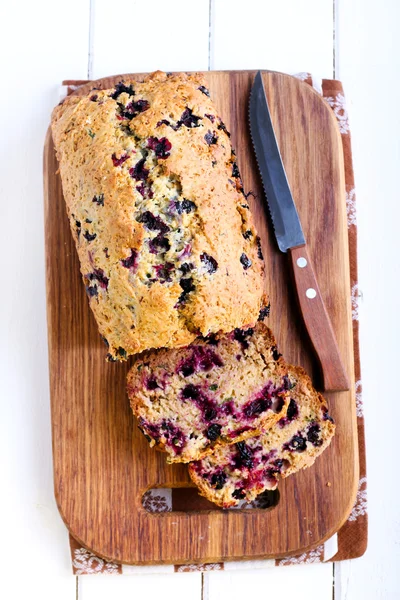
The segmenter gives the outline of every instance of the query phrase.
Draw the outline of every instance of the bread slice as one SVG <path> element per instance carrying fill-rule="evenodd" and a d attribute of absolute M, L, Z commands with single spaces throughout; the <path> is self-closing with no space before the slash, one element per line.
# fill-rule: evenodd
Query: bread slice
<path fill-rule="evenodd" d="M 151 446 L 157 445 L 168 452 L 168 462 L 188 462 L 200 459 L 222 444 L 231 444 L 259 434 L 263 428 L 269 428 L 286 414 L 290 384 L 287 374 L 287 367 L 277 350 L 276 343 L 271 331 L 262 322 L 258 322 L 256 327 L 202 339 L 184 349 L 166 349 L 144 353 L 136 357 L 128 376 L 127 388 L 133 411 L 138 420 L 140 428 L 148 438 Z"/>
<path fill-rule="evenodd" d="M 310 379 L 300 367 L 288 366 L 288 373 L 290 380 L 294 386 L 290 393 L 290 401 L 286 416 L 280 419 L 275 425 L 258 436 L 229 446 L 221 446 L 203 460 L 194 462 L 189 465 L 189 474 L 199 488 L 201 495 L 220 506 L 226 508 L 238 505 L 241 500 L 252 501 L 264 490 L 276 489 L 280 477 L 286 477 L 313 464 L 315 460 L 327 447 L 330 443 L 335 431 L 335 426 L 328 412 L 326 401 L 313 387 Z"/>

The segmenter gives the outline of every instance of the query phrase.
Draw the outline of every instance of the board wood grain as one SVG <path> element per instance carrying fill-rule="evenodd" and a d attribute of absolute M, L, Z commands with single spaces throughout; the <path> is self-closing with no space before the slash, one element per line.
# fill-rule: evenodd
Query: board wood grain
<path fill-rule="evenodd" d="M 333 327 L 350 384 L 350 391 L 326 394 L 338 431 L 331 445 L 311 469 L 299 473 L 280 483 L 280 502 L 273 510 L 217 510 L 152 514 L 145 511 L 141 503 L 142 494 L 151 487 L 177 487 L 190 485 L 185 465 L 167 465 L 164 455 L 151 449 L 135 424 L 125 390 L 125 379 L 129 364 L 105 363 L 105 350 L 89 307 L 80 275 L 78 261 L 67 219 L 56 158 L 49 131 L 44 148 L 44 177 L 48 331 L 55 496 L 61 515 L 72 535 L 87 548 L 107 559 L 130 564 L 212 562 L 282 556 L 302 552 L 319 544 L 339 529 L 353 507 L 358 481 L 358 452 L 356 423 L 347 225 L 342 150 L 339 132 L 331 109 L 311 87 L 290 76 L 264 71 L 263 80 L 280 149 L 308 245 L 308 249 Z M 255 72 L 249 71 L 205 72 L 212 98 L 231 133 L 245 187 L 261 240 L 266 263 L 266 287 L 271 299 L 270 325 L 287 360 L 307 369 L 318 388 L 317 364 L 300 316 L 288 257 L 278 251 L 266 211 L 262 189 L 249 137 L 247 118 L 248 97 Z M 84 94 L 90 89 L 111 87 L 125 76 L 139 81 L 144 75 L 115 76 L 86 84 L 75 93 Z"/>

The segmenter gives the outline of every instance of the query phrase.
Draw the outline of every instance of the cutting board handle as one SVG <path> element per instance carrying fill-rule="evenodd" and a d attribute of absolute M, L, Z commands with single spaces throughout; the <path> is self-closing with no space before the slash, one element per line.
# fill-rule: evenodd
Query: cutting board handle
<path fill-rule="evenodd" d="M 323 387 L 325 391 L 344 391 L 349 389 L 349 382 L 341 358 L 330 319 L 323 301 L 308 253 L 306 245 L 289 249 L 291 258 L 298 297 L 303 318 L 313 346 L 321 365 L 323 378 Z"/>

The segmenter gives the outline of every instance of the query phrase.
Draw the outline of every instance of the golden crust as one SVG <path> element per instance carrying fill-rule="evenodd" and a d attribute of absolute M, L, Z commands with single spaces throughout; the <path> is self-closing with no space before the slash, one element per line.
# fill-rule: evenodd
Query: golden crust
<path fill-rule="evenodd" d="M 273 462 L 278 459 L 283 461 L 284 471 L 272 473 L 269 479 L 261 478 L 257 481 L 257 468 L 253 468 L 253 474 L 245 468 L 234 467 L 238 450 L 232 446 L 220 447 L 203 460 L 189 465 L 189 473 L 192 480 L 198 487 L 201 495 L 219 506 L 226 508 L 238 505 L 241 499 L 250 502 L 266 489 L 276 489 L 280 477 L 286 477 L 302 469 L 310 467 L 316 459 L 329 445 L 335 432 L 335 425 L 327 415 L 327 403 L 321 394 L 314 389 L 311 380 L 301 367 L 288 366 L 289 379 L 296 384 L 289 396 L 296 402 L 299 412 L 297 417 L 282 427 L 278 423 L 263 432 L 260 436 L 249 439 L 246 443 L 250 450 L 251 455 L 257 462 L 257 452 L 261 456 L 272 455 L 268 460 L 264 458 L 258 471 L 269 468 L 274 469 L 277 465 Z M 301 453 L 290 447 L 290 441 L 300 433 L 305 439 L 306 447 Z M 319 429 L 317 445 L 313 445 L 307 438 L 307 432 L 312 425 L 318 425 Z M 215 489 L 218 484 L 216 477 L 221 472 L 223 473 L 221 481 L 225 480 L 220 489 Z M 232 493 L 238 490 L 243 490 L 239 497 L 233 497 Z"/>
<path fill-rule="evenodd" d="M 226 130 L 205 90 L 203 76 L 180 74 L 168 76 L 158 70 L 141 83 L 127 81 L 115 90 L 96 90 L 85 96 L 71 96 L 53 110 L 52 131 L 58 158 L 67 210 L 81 265 L 81 270 L 92 308 L 102 336 L 108 340 L 110 357 L 120 360 L 149 348 L 186 346 L 198 336 L 255 323 L 263 302 L 263 262 L 258 256 L 257 239 Z M 182 288 L 181 281 L 190 277 L 193 283 Z M 157 219 L 149 222 L 149 214 Z"/>

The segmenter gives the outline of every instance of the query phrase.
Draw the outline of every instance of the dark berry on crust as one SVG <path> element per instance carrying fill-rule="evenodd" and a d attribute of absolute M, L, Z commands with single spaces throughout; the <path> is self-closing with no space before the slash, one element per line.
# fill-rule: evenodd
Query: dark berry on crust
<path fill-rule="evenodd" d="M 268 304 L 268 305 L 261 308 L 258 319 L 260 321 L 264 321 L 264 319 L 270 316 L 270 304 Z"/>
<path fill-rule="evenodd" d="M 159 432 L 159 438 L 162 434 L 166 439 L 166 445 L 172 448 L 175 454 L 181 454 L 183 449 L 186 444 L 186 437 L 184 433 L 180 429 L 180 428 L 171 421 L 164 420 L 161 425 Z"/>
<path fill-rule="evenodd" d="M 130 256 L 126 258 L 121 260 L 121 265 L 128 269 L 135 269 L 137 266 L 138 253 L 135 249 L 131 249 L 131 254 Z"/>
<path fill-rule="evenodd" d="M 76 232 L 78 238 L 80 237 L 81 229 L 81 222 L 77 220 L 75 220 Z"/>
<path fill-rule="evenodd" d="M 199 90 L 208 97 L 210 97 L 210 95 L 209 91 L 206 87 L 202 85 L 203 86 L 199 86 L 198 89 Z"/>
<path fill-rule="evenodd" d="M 216 133 L 209 130 L 205 135 L 204 138 L 207 144 L 210 146 L 217 143 L 218 139 L 218 137 Z"/>
<path fill-rule="evenodd" d="M 243 441 L 236 443 L 237 453 L 235 457 L 235 465 L 237 468 L 241 468 L 245 467 L 249 468 L 253 468 L 254 462 L 253 452 L 249 446 Z"/>
<path fill-rule="evenodd" d="M 142 181 L 140 185 L 136 186 L 136 190 L 146 199 L 151 199 L 153 196 L 153 192 L 149 186 L 143 181 Z"/>
<path fill-rule="evenodd" d="M 146 389 L 150 391 L 152 391 L 160 387 L 159 386 L 157 382 L 157 381 L 154 376 L 151 376 L 146 380 L 145 385 Z"/>
<path fill-rule="evenodd" d="M 215 120 L 215 116 L 211 114 L 205 114 L 204 116 L 208 118 L 213 124 Z"/>
<path fill-rule="evenodd" d="M 204 419 L 209 422 L 213 420 L 217 417 L 217 412 L 213 405 L 208 404 L 207 402 L 204 406 Z"/>
<path fill-rule="evenodd" d="M 187 361 L 186 364 L 181 365 L 179 372 L 183 377 L 188 377 L 194 374 L 195 372 L 195 364 Z M 183 395 L 188 392 L 184 390 L 184 391 Z"/>
<path fill-rule="evenodd" d="M 322 445 L 323 441 L 320 437 L 320 428 L 319 424 L 315 423 L 314 423 L 312 424 L 311 424 L 307 432 L 307 440 L 312 443 L 315 447 L 318 447 Z"/>
<path fill-rule="evenodd" d="M 144 436 L 149 443 L 153 440 L 152 439 L 149 435 L 148 436 L 145 432 L 139 425 L 138 428 Z"/>
<path fill-rule="evenodd" d="M 134 109 L 139 113 L 146 111 L 149 107 L 149 103 L 148 101 L 143 99 L 140 99 L 134 102 L 133 103 Z"/>
<path fill-rule="evenodd" d="M 169 231 L 169 226 L 158 216 L 153 215 L 150 211 L 145 211 L 143 214 L 138 216 L 136 220 L 144 225 L 148 230 L 153 231 L 158 231 L 163 234 Z"/>
<path fill-rule="evenodd" d="M 196 400 L 200 398 L 201 396 L 201 391 L 198 386 L 196 386 L 193 384 L 189 384 L 182 390 L 181 395 L 182 393 L 182 398 L 187 399 L 191 399 Z M 193 372 L 189 373 L 192 374 Z"/>
<path fill-rule="evenodd" d="M 195 210 L 196 210 L 197 206 L 194 202 L 187 199 L 183 199 L 183 201 L 176 201 L 175 203 L 175 207 L 178 214 L 182 214 L 184 212 L 188 214 Z"/>
<path fill-rule="evenodd" d="M 225 125 L 221 119 L 217 127 L 220 130 L 224 131 L 226 135 L 230 138 L 231 136 L 230 132 L 227 129 Z"/>
<path fill-rule="evenodd" d="M 146 160 L 147 159 L 143 158 L 137 162 L 135 166 L 129 169 L 129 173 L 131 177 L 138 181 L 142 180 L 144 181 L 148 178 L 149 170 L 144 167 L 144 165 Z"/>
<path fill-rule="evenodd" d="M 167 252 L 170 248 L 170 244 L 169 239 L 162 235 L 163 234 L 158 234 L 154 239 L 150 240 L 149 245 L 149 249 L 150 253 L 155 254 L 157 254 L 161 252 Z"/>
<path fill-rule="evenodd" d="M 307 447 L 307 443 L 306 439 L 299 434 L 295 435 L 293 438 L 283 446 L 284 450 L 301 452 L 305 451 Z"/>
<path fill-rule="evenodd" d="M 294 399 L 291 399 L 288 408 L 286 418 L 290 421 L 291 421 L 297 417 L 299 413 L 297 404 Z"/>
<path fill-rule="evenodd" d="M 183 125 L 189 128 L 195 127 L 199 127 L 199 122 L 202 118 L 193 114 L 192 110 L 190 108 L 186 108 L 177 124 L 177 128 L 178 128 L 182 125 Z"/>
<path fill-rule="evenodd" d="M 98 296 L 98 290 L 97 285 L 89 285 L 91 286 L 86 286 L 86 291 L 89 298 L 96 297 Z"/>
<path fill-rule="evenodd" d="M 126 350 L 122 347 L 120 346 L 117 351 L 118 355 L 121 357 L 126 359 L 127 358 L 127 354 Z"/>
<path fill-rule="evenodd" d="M 278 425 L 282 428 L 289 424 L 290 423 L 295 419 L 298 417 L 299 413 L 298 406 L 294 399 L 290 399 L 289 405 L 288 407 L 286 416 L 281 419 L 278 421 Z"/>
<path fill-rule="evenodd" d="M 332 423 L 334 423 L 334 419 L 329 415 L 327 407 L 323 406 L 322 408 L 323 416 L 323 420 L 325 421 L 329 421 Z"/>
<path fill-rule="evenodd" d="M 149 137 L 148 140 L 147 146 L 155 152 L 157 158 L 164 159 L 168 158 L 170 155 L 170 151 L 172 146 L 168 139 L 165 137 L 159 139 L 155 137 Z"/>
<path fill-rule="evenodd" d="M 166 120 L 167 119 L 163 119 L 159 121 L 158 121 L 156 125 L 157 128 L 164 124 L 164 125 L 169 126 L 170 126 L 170 121 Z"/>
<path fill-rule="evenodd" d="M 201 411 L 203 420 L 206 422 L 210 422 L 216 419 L 218 415 L 218 407 L 214 399 L 208 397 L 201 389 L 200 387 L 192 384 L 188 384 L 181 390 L 181 398 L 183 401 L 190 400 L 194 403 L 197 408 Z M 191 368 L 187 372 L 191 375 L 195 367 L 192 364 L 187 366 Z M 182 369 L 185 365 L 181 365 L 180 371 L 183 375 Z"/>
<path fill-rule="evenodd" d="M 218 268 L 218 263 L 213 257 L 206 253 L 202 253 L 199 258 L 206 268 L 206 269 L 209 274 L 213 274 Z"/>
<path fill-rule="evenodd" d="M 246 238 L 246 240 L 250 238 L 253 234 L 251 230 L 247 230 L 242 234 L 244 238 L 245 240 Z"/>
<path fill-rule="evenodd" d="M 115 89 L 115 90 L 111 96 L 112 99 L 117 100 L 120 94 L 125 93 L 126 93 L 132 97 L 135 93 L 134 88 L 133 90 L 132 84 L 128 86 L 127 86 L 122 82 L 120 82 L 116 84 Z"/>
<path fill-rule="evenodd" d="M 98 294 L 97 286 L 99 286 L 103 289 L 107 290 L 109 279 L 105 275 L 103 270 L 94 268 L 93 272 L 86 274 L 84 279 L 92 284 L 86 288 L 89 296 L 97 296 Z M 92 287 L 97 289 L 91 289 Z"/>
<path fill-rule="evenodd" d="M 163 264 L 153 266 L 156 272 L 158 278 L 162 283 L 165 282 L 170 282 L 171 280 L 171 273 L 174 269 L 174 265 L 168 262 Z"/>
<path fill-rule="evenodd" d="M 276 414 L 280 413 L 282 410 L 285 403 L 284 399 L 281 397 L 280 397 L 275 401 L 275 405 L 273 409 Z"/>
<path fill-rule="evenodd" d="M 213 441 L 217 440 L 221 433 L 221 426 L 217 424 L 213 424 L 207 429 L 206 433 L 206 437 L 211 441 Z"/>
<path fill-rule="evenodd" d="M 210 333 L 203 339 L 205 340 L 207 344 L 216 346 L 219 344 L 219 340 L 217 338 L 215 333 Z"/>
<path fill-rule="evenodd" d="M 105 344 L 107 348 L 109 348 L 109 344 L 107 339 L 104 336 L 100 335 L 101 339 Z"/>
<path fill-rule="evenodd" d="M 95 268 L 92 274 L 99 284 L 103 289 L 107 289 L 109 280 L 105 275 L 103 270 L 101 269 L 97 269 Z"/>
<path fill-rule="evenodd" d="M 179 297 L 179 301 L 180 303 L 185 301 L 186 300 L 186 296 L 191 292 L 195 290 L 195 286 L 193 282 L 193 280 L 190 276 L 190 278 L 181 278 L 179 284 L 183 291 Z"/>
<path fill-rule="evenodd" d="M 96 233 L 90 234 L 88 230 L 85 230 L 84 237 L 89 243 L 95 239 L 96 239 L 97 235 Z"/>
<path fill-rule="evenodd" d="M 185 377 L 189 376 L 200 371 L 208 372 L 214 368 L 223 366 L 221 358 L 216 354 L 212 348 L 200 346 L 194 346 L 191 355 L 180 362 L 177 368 L 177 373 Z"/>
<path fill-rule="evenodd" d="M 120 116 L 119 119 L 123 118 L 131 120 L 139 114 L 147 110 L 150 106 L 149 102 L 146 100 L 141 99 L 141 100 L 129 102 L 125 107 L 122 103 L 118 103 Z"/>
<path fill-rule="evenodd" d="M 93 202 L 100 206 L 104 206 L 104 194 L 98 194 L 100 195 L 95 195 L 92 200 L 92 202 Z"/>
<path fill-rule="evenodd" d="M 186 274 L 193 270 L 194 266 L 192 263 L 183 263 L 179 268 L 183 274 Z"/>
<path fill-rule="evenodd" d="M 235 178 L 240 178 L 240 174 L 238 166 L 236 162 L 235 161 L 232 165 L 232 176 Z"/>
<path fill-rule="evenodd" d="M 252 261 L 247 257 L 248 256 L 244 253 L 243 252 L 240 258 L 240 261 L 244 269 L 245 270 L 246 270 L 251 267 L 252 263 Z"/>
<path fill-rule="evenodd" d="M 282 388 L 285 390 L 289 390 L 293 389 L 296 385 L 296 383 L 290 380 L 290 378 L 286 375 L 284 376 L 283 377 L 283 384 Z"/>
<path fill-rule="evenodd" d="M 269 398 L 260 397 L 246 404 L 243 410 L 243 414 L 248 418 L 256 418 L 264 412 L 270 409 L 272 405 L 272 400 Z"/>
<path fill-rule="evenodd" d="M 113 165 L 116 167 L 121 166 L 129 157 L 127 153 L 124 154 L 119 158 L 118 159 L 115 153 L 113 153 L 111 158 L 112 158 Z"/>
<path fill-rule="evenodd" d="M 225 473 L 222 471 L 218 473 L 215 473 L 211 476 L 210 481 L 211 485 L 214 489 L 219 490 L 223 488 L 226 482 L 227 477 Z"/>
<path fill-rule="evenodd" d="M 272 346 L 271 349 L 271 350 L 273 357 L 273 358 L 276 362 L 282 355 L 283 354 L 279 353 L 276 346 Z"/>
<path fill-rule="evenodd" d="M 249 339 L 254 333 L 254 329 L 252 328 L 244 329 L 236 328 L 233 333 L 233 338 L 240 343 L 241 346 L 243 351 L 249 347 L 248 337 Z"/>
<path fill-rule="evenodd" d="M 256 239 L 257 247 L 257 254 L 259 259 L 262 260 L 263 260 L 263 255 L 261 245 L 261 241 L 258 235 Z"/>
<path fill-rule="evenodd" d="M 238 500 L 240 500 L 244 499 L 246 495 L 243 489 L 239 488 L 232 492 L 232 497 Z"/>

